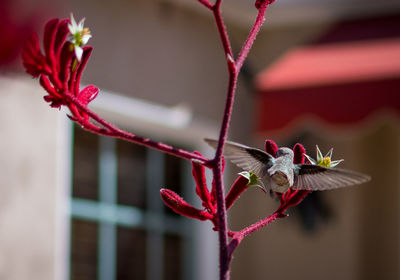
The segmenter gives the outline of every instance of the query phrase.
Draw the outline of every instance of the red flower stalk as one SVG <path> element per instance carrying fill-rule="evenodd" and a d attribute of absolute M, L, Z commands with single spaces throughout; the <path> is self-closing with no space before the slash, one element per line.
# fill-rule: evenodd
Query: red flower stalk
<path fill-rule="evenodd" d="M 263 5 L 267 5 L 271 4 L 276 0 L 256 0 L 255 5 L 256 8 L 258 9 L 262 8 Z"/>
<path fill-rule="evenodd" d="M 41 86 L 47 91 L 47 95 L 43 97 L 45 101 L 50 103 L 51 107 L 59 108 L 63 105 L 68 107 L 72 115 L 70 118 L 78 122 L 88 124 L 89 116 L 72 102 L 72 99 L 76 99 L 82 106 L 87 107 L 88 103 L 96 97 L 99 91 L 94 85 L 90 85 L 79 91 L 81 75 L 92 51 L 92 47 L 88 46 L 82 47 L 83 51 L 82 58 L 79 60 L 75 57 L 73 44 L 67 40 L 69 19 L 60 20 L 53 19 L 48 21 L 45 27 L 43 42 L 44 48 L 44 54 L 41 52 L 37 35 L 33 34 L 29 39 L 24 46 L 22 54 L 23 64 L 27 73 L 35 77 L 39 77 Z"/>

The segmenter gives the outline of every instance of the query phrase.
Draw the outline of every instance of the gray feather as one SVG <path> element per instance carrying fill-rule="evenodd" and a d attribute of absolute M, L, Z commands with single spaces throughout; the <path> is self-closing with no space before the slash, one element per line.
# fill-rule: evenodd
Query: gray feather
<path fill-rule="evenodd" d="M 239 167 L 245 170 L 253 173 L 262 179 L 267 173 L 267 169 L 271 167 L 275 159 L 267 153 L 261 150 L 253 148 L 240 144 L 234 142 L 226 141 L 224 146 L 223 155 Z M 210 146 L 216 149 L 218 144 L 218 140 L 208 139 L 204 139 Z"/>
<path fill-rule="evenodd" d="M 370 176 L 360 173 L 348 170 L 333 168 L 327 168 L 315 165 L 311 165 L 303 164 L 304 165 L 299 165 L 296 174 L 295 181 L 292 188 L 302 190 L 326 190 L 344 187 L 364 183 L 370 180 Z"/>

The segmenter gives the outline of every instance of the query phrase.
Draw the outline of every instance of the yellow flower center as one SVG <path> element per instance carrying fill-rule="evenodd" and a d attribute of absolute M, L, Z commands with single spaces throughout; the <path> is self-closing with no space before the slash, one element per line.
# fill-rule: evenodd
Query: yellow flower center
<path fill-rule="evenodd" d="M 331 163 L 331 161 L 330 157 L 324 157 L 319 163 L 318 161 L 318 165 L 325 167 L 330 167 Z"/>

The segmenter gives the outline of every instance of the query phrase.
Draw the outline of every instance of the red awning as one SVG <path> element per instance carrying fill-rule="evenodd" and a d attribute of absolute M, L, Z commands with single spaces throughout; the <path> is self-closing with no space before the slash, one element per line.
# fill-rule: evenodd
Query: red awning
<path fill-rule="evenodd" d="M 396 118 L 400 117 L 400 39 L 386 39 L 386 40 L 345 43 L 296 48 L 285 55 L 273 65 L 258 75 L 256 85 L 259 92 L 258 103 L 258 132 L 269 132 L 279 130 L 296 125 L 312 118 L 327 125 L 355 125 L 384 111 L 394 113 Z"/>

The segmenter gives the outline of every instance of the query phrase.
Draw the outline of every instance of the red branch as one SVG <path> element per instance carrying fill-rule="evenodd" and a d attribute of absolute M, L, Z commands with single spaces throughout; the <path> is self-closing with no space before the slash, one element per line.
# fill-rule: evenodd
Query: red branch
<path fill-rule="evenodd" d="M 265 18 L 264 18 L 266 10 L 270 2 L 266 1 L 264 1 L 260 6 L 258 9 L 259 11 L 256 18 L 255 22 L 242 48 L 237 58 L 236 63 L 236 68 L 240 70 L 242 66 L 255 40 L 257 35 L 258 34 L 263 23 Z"/>
<path fill-rule="evenodd" d="M 77 107 L 88 115 L 94 120 L 103 126 L 105 128 L 100 128 L 92 125 L 91 123 L 83 122 L 78 120 L 77 122 L 83 126 L 83 128 L 95 133 L 107 136 L 118 138 L 141 145 L 161 151 L 172 155 L 190 160 L 197 160 L 206 163 L 210 161 L 202 156 L 196 153 L 189 152 L 185 150 L 176 148 L 161 142 L 154 141 L 148 138 L 142 137 L 120 129 L 107 122 L 85 106 L 75 97 L 71 95 L 67 95 L 67 100 L 74 104 Z"/>
<path fill-rule="evenodd" d="M 220 257 L 220 280 L 226 280 L 230 279 L 229 270 L 231 255 L 229 248 L 227 223 L 225 197 L 222 176 L 222 155 L 223 147 L 225 143 L 230 122 L 235 95 L 236 85 L 241 66 L 254 42 L 256 35 L 259 31 L 264 20 L 264 16 L 268 3 L 266 2 L 261 5 L 254 25 L 247 39 L 240 52 L 239 60 L 235 62 L 233 56 L 231 47 L 226 28 L 221 15 L 221 0 L 217 0 L 213 8 L 213 13 L 226 57 L 229 75 L 229 79 L 227 93 L 225 108 L 222 122 L 215 156 L 211 165 L 216 185 L 217 210 L 218 216 L 219 249 Z"/>
<path fill-rule="evenodd" d="M 274 213 L 267 217 L 238 232 L 234 233 L 232 236 L 231 242 L 229 244 L 229 260 L 231 260 L 234 251 L 243 239 L 248 235 L 266 226 L 277 219 L 277 218 L 281 218 L 286 217 L 281 215 L 282 214 L 278 212 L 274 212 Z"/>

